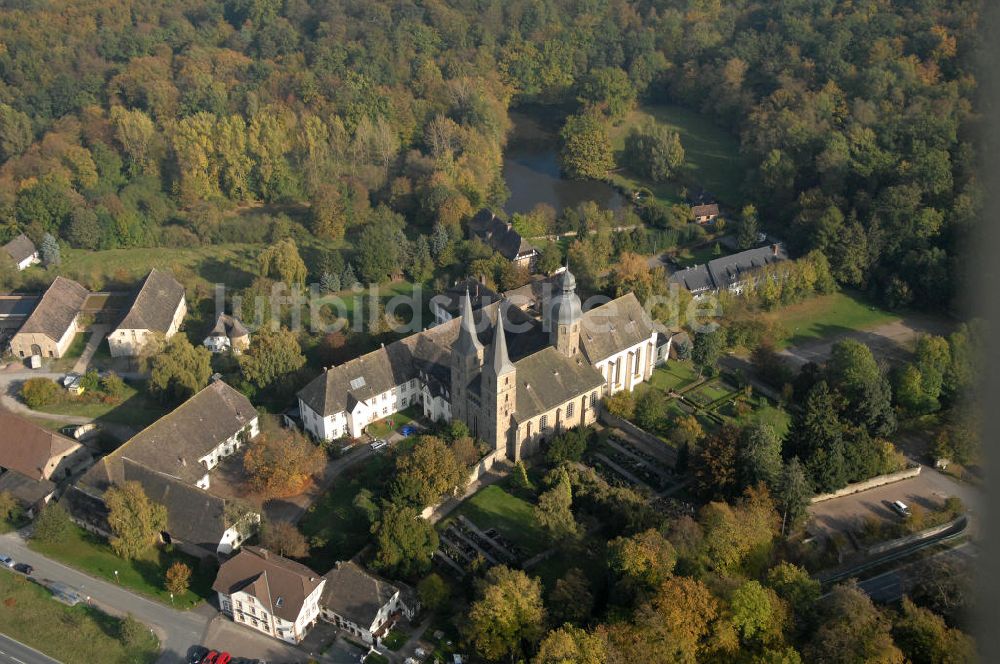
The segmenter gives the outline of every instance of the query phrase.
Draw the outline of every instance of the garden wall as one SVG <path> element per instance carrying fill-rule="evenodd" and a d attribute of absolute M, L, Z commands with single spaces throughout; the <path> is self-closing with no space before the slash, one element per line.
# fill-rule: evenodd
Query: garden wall
<path fill-rule="evenodd" d="M 672 468 L 676 466 L 677 458 L 677 450 L 657 437 L 640 428 L 631 422 L 608 412 L 605 408 L 601 407 L 599 411 L 599 420 L 610 427 L 619 429 L 634 439 L 648 453 L 660 459 Z"/>
<path fill-rule="evenodd" d="M 916 465 L 896 472 L 878 476 L 859 482 L 847 485 L 846 487 L 831 493 L 817 495 L 811 499 L 811 503 L 816 503 L 857 493 L 888 484 L 915 477 L 921 473 L 921 465 Z"/>

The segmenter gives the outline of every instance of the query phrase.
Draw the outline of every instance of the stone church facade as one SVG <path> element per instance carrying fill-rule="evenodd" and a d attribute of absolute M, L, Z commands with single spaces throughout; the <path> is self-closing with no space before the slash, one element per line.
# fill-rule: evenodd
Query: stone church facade
<path fill-rule="evenodd" d="M 543 441 L 564 429 L 595 422 L 601 397 L 628 389 L 649 378 L 655 363 L 657 332 L 645 311 L 631 293 L 583 313 L 574 278 L 567 268 L 556 281 L 556 292 L 544 302 L 540 319 L 503 300 L 474 311 L 466 297 L 459 317 L 327 370 L 298 393 L 303 426 L 315 437 L 326 440 L 361 436 L 365 425 L 416 405 L 429 420 L 458 420 L 465 422 L 473 434 L 514 461 L 535 453 Z"/>

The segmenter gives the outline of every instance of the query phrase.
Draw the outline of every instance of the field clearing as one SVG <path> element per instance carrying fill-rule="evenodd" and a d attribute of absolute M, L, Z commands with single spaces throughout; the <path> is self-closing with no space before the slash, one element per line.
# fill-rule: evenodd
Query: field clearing
<path fill-rule="evenodd" d="M 702 188 L 713 194 L 721 202 L 735 209 L 741 202 L 740 191 L 747 167 L 740 153 L 737 138 L 711 122 L 704 115 L 680 106 L 670 104 L 640 105 L 620 125 L 610 128 L 609 135 L 617 158 L 624 149 L 625 138 L 632 127 L 636 127 L 650 119 L 667 126 L 679 134 L 685 153 L 685 171 L 682 175 L 689 189 Z M 658 184 L 648 183 L 622 168 L 613 179 L 615 183 L 633 189 L 645 186 L 664 202 L 680 202 L 679 185 L 673 182 Z"/>
<path fill-rule="evenodd" d="M 4 600 L 0 605 L 0 631 L 13 638 L 67 664 L 91 664 L 97 662 L 108 664 L 144 664 L 154 662 L 158 656 L 159 645 L 155 638 L 144 630 L 140 643 L 134 646 L 127 646 L 119 636 L 121 621 L 90 607 L 79 605 L 71 607 L 56 602 L 47 590 L 19 575 L 3 571 L 0 574 L 0 595 Z"/>
<path fill-rule="evenodd" d="M 778 326 L 783 330 L 782 341 L 778 344 L 780 348 L 797 345 L 852 331 L 863 330 L 899 320 L 900 316 L 868 304 L 855 294 L 845 291 L 826 295 L 816 296 L 805 301 L 762 314 L 763 319 Z"/>

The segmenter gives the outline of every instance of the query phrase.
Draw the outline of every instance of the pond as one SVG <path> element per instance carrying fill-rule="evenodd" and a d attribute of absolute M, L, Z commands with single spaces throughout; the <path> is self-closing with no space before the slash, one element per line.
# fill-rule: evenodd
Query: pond
<path fill-rule="evenodd" d="M 557 155 L 558 145 L 556 132 L 538 120 L 524 113 L 513 111 L 509 114 L 513 126 L 504 155 L 503 174 L 510 196 L 503 208 L 507 214 L 530 212 L 537 204 L 544 203 L 550 205 L 559 213 L 565 208 L 571 208 L 587 201 L 594 201 L 601 207 L 613 210 L 621 208 L 625 200 L 616 190 L 604 182 L 592 180 L 572 180 L 563 178 L 560 172 Z"/>

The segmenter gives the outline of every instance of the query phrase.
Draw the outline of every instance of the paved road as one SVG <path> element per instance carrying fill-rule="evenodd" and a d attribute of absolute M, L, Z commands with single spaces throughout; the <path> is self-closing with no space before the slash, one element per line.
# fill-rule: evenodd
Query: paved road
<path fill-rule="evenodd" d="M 163 652 L 157 664 L 179 664 L 186 661 L 186 657 L 191 646 L 201 643 L 209 623 L 218 613 L 213 607 L 204 605 L 187 612 L 178 611 L 135 594 L 119 586 L 90 576 L 45 557 L 29 549 L 18 532 L 11 532 L 0 536 L 0 550 L 18 562 L 26 562 L 34 567 L 33 576 L 39 579 L 50 579 L 68 584 L 85 597 L 89 597 L 97 607 L 111 614 L 118 615 L 129 613 L 142 622 L 152 627 L 161 641 Z"/>
<path fill-rule="evenodd" d="M 893 602 L 901 598 L 903 594 L 909 590 L 907 582 L 907 570 L 932 558 L 945 557 L 957 558 L 970 563 L 974 560 L 978 552 L 976 546 L 971 542 L 967 541 L 955 547 L 939 552 L 928 558 L 916 561 L 860 582 L 859 587 L 867 593 L 873 601 L 881 603 Z"/>
<path fill-rule="evenodd" d="M 894 500 L 901 500 L 909 505 L 917 505 L 926 510 L 940 506 L 948 496 L 958 496 L 964 503 L 968 512 L 975 514 L 981 505 L 982 493 L 974 487 L 958 481 L 928 466 L 923 466 L 919 476 L 854 494 L 817 503 L 809 507 L 809 512 L 812 517 L 809 527 L 814 536 L 855 528 L 865 518 L 871 516 L 885 520 L 897 520 L 897 516 L 887 505 Z"/>
<path fill-rule="evenodd" d="M 58 660 L 53 659 L 28 646 L 6 636 L 0 633 L 0 664 L 61 664 Z"/>

